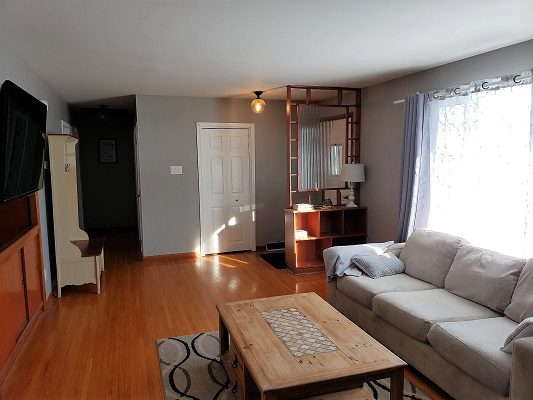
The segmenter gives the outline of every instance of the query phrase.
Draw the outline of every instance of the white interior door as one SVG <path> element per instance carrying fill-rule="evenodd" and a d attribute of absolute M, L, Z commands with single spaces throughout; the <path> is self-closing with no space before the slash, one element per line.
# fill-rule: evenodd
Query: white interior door
<path fill-rule="evenodd" d="M 254 198 L 253 127 L 248 124 L 211 124 L 199 124 L 198 135 L 199 155 L 199 174 L 201 229 L 201 248 L 203 254 L 208 254 L 247 250 L 255 250 Z"/>

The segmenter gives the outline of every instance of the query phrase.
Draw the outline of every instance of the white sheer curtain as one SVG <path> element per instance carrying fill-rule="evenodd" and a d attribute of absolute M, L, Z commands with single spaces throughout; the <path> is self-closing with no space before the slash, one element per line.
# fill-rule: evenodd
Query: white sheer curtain
<path fill-rule="evenodd" d="M 533 89 L 531 83 L 504 87 L 497 90 L 483 90 L 439 100 L 432 97 L 426 106 L 421 146 L 416 167 L 413 202 L 410 217 L 409 232 L 418 226 L 456 234 L 465 238 L 475 245 L 518 256 L 533 257 L 533 114 L 532 107 Z"/>

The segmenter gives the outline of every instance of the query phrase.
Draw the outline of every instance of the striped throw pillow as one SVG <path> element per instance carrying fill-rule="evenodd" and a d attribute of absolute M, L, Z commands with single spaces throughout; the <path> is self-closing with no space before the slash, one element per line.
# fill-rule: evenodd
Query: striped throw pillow
<path fill-rule="evenodd" d="M 533 317 L 525 319 L 519 324 L 517 326 L 513 331 L 507 338 L 504 343 L 504 345 L 501 350 L 508 353 L 512 353 L 513 344 L 517 340 L 521 338 L 528 337 L 533 337 Z"/>
<path fill-rule="evenodd" d="M 405 270 L 405 264 L 397 257 L 392 252 L 379 255 L 356 255 L 351 258 L 352 263 L 358 268 L 372 278 L 376 278 L 403 273 Z"/>

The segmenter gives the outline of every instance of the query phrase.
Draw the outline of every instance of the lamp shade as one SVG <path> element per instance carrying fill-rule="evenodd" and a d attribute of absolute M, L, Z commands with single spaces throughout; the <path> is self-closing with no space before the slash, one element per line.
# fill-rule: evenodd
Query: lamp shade
<path fill-rule="evenodd" d="M 253 100 L 251 104 L 252 111 L 257 114 L 261 113 L 264 111 L 266 104 L 264 100 L 260 98 L 257 98 Z"/>
<path fill-rule="evenodd" d="M 265 110 L 266 102 L 262 99 L 260 97 L 263 93 L 263 91 L 253 91 L 256 96 L 256 97 L 251 103 L 251 107 L 253 112 L 257 114 L 261 113 Z"/>
<path fill-rule="evenodd" d="M 364 164 L 344 164 L 340 176 L 340 180 L 347 182 L 365 182 Z"/>

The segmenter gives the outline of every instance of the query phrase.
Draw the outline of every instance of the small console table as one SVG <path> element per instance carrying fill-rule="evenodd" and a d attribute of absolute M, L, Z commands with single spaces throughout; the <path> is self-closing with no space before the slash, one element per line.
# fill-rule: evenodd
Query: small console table
<path fill-rule="evenodd" d="M 322 254 L 323 250 L 329 247 L 343 245 L 361 244 L 367 242 L 367 207 L 361 207 L 350 208 L 343 206 L 337 206 L 331 208 L 307 211 L 299 211 L 292 209 L 285 209 L 285 260 L 291 273 L 297 274 L 324 271 L 324 263 Z M 296 230 L 307 230 L 307 238 L 296 238 Z"/>

